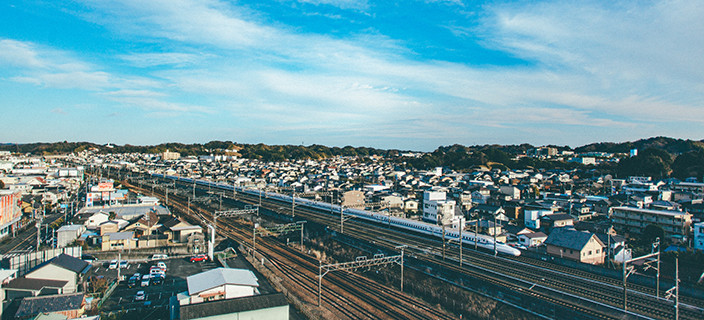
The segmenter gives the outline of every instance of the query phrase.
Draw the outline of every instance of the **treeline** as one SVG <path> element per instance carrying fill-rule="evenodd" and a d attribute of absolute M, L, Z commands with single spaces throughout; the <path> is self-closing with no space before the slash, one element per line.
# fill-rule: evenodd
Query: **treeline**
<path fill-rule="evenodd" d="M 436 167 L 443 167 L 458 171 L 467 171 L 482 166 L 489 168 L 508 169 L 522 169 L 526 168 L 543 169 L 596 169 L 623 178 L 633 175 L 651 176 L 655 178 L 663 178 L 672 177 L 682 179 L 694 176 L 701 180 L 704 173 L 704 142 L 663 137 L 656 137 L 632 142 L 616 143 L 595 143 L 572 149 L 567 146 L 549 146 L 561 151 L 618 153 L 621 158 L 618 163 L 606 162 L 598 166 L 586 166 L 578 163 L 548 160 L 529 157 L 515 157 L 526 153 L 535 147 L 529 144 L 511 145 L 486 145 L 464 146 L 458 144 L 438 147 L 434 152 L 426 153 L 419 157 L 404 157 L 400 156 L 404 151 L 349 146 L 341 147 L 329 147 L 321 145 L 300 146 L 290 145 L 241 144 L 230 141 L 212 141 L 202 144 L 165 143 L 153 146 L 117 145 L 106 146 L 87 142 L 69 142 L 18 144 L 0 144 L 0 150 L 41 155 L 77 153 L 86 150 L 94 150 L 100 153 L 161 153 L 167 150 L 179 153 L 183 156 L 194 156 L 212 154 L 222 154 L 234 151 L 243 158 L 274 161 L 310 159 L 316 160 L 340 156 L 345 157 L 358 157 L 368 160 L 372 156 L 381 156 L 389 158 L 400 166 L 418 169 L 428 169 Z M 625 156 L 632 149 L 639 149 L 639 154 L 633 158 Z"/>
<path fill-rule="evenodd" d="M 544 169 L 572 169 L 585 167 L 583 165 L 576 163 L 558 161 L 544 160 L 528 157 L 523 157 L 516 159 L 516 155 L 524 154 L 534 146 L 528 144 L 514 145 L 503 146 L 499 145 L 469 146 L 456 145 L 440 147 L 431 153 L 427 153 L 418 158 L 412 157 L 399 157 L 393 161 L 417 169 L 429 169 L 435 167 L 444 167 L 458 171 L 467 171 L 482 166 L 492 169 L 523 169 L 527 168 Z"/>

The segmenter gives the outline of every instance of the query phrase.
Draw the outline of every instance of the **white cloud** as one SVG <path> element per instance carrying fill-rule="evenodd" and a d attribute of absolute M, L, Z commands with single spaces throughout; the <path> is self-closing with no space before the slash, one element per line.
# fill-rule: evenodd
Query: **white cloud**
<path fill-rule="evenodd" d="M 30 44 L 10 39 L 0 39 L 0 65 L 5 64 L 12 66 L 15 66 L 29 68 L 40 68 L 44 66 L 44 62 L 39 58 L 38 58 L 36 53 Z"/>
<path fill-rule="evenodd" d="M 206 54 L 179 53 L 174 52 L 170 53 L 139 53 L 123 55 L 119 57 L 135 66 L 144 68 L 145 67 L 161 66 L 166 65 L 186 66 L 195 64 L 212 55 Z"/>
<path fill-rule="evenodd" d="M 368 9 L 369 5 L 367 0 L 297 0 L 302 3 L 307 3 L 317 5 L 328 5 L 336 7 L 342 9 L 354 9 L 361 10 Z"/>

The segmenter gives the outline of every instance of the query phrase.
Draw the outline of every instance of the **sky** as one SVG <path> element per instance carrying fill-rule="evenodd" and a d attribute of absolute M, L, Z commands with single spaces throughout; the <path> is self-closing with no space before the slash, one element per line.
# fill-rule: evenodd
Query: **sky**
<path fill-rule="evenodd" d="M 362 0 L 281 0 L 265 1 L 181 0 L 67 1 L 7 0 L 0 2 L 0 108 L 3 128 L 0 142 L 22 143 L 68 141 L 144 145 L 168 142 L 202 143 L 214 140 L 272 144 L 354 146 L 430 151 L 442 145 L 519 144 L 578 146 L 601 141 L 629 141 L 656 136 L 704 140 L 704 14 L 703 1 L 491 1 L 433 0 L 382 1 Z"/>

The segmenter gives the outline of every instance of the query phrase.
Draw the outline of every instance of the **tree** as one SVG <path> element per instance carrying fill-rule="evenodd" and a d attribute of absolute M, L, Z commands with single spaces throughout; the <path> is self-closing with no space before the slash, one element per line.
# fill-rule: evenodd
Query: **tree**
<path fill-rule="evenodd" d="M 3 181 L 1 179 L 0 182 L 0 189 L 4 189 L 5 187 L 5 185 Z"/>
<path fill-rule="evenodd" d="M 116 217 L 116 213 L 114 211 L 110 211 L 112 212 L 109 212 L 109 220 L 114 220 Z"/>
<path fill-rule="evenodd" d="M 679 155 L 675 160 L 672 165 L 673 173 L 672 171 L 672 176 L 681 179 L 685 179 L 691 177 L 701 178 L 704 174 L 704 150 L 699 150 L 690 152 Z"/>
<path fill-rule="evenodd" d="M 663 228 L 657 225 L 651 224 L 644 229 L 642 234 L 641 237 L 641 241 L 644 243 L 650 243 L 654 242 L 656 238 L 661 238 L 659 239 L 664 240 L 664 232 Z"/>

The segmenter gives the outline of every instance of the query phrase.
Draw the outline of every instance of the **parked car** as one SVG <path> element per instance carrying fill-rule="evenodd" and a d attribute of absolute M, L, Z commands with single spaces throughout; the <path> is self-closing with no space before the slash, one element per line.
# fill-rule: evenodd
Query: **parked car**
<path fill-rule="evenodd" d="M 129 268 L 129 262 L 126 260 L 121 260 L 119 263 L 119 268 Z"/>
<path fill-rule="evenodd" d="M 109 269 L 117 269 L 118 265 L 118 261 L 116 260 L 112 260 L 109 265 Z"/>
<path fill-rule="evenodd" d="M 146 274 L 142 276 L 142 280 L 140 285 L 143 287 L 149 286 L 150 282 L 151 276 L 147 274 Z"/>
<path fill-rule="evenodd" d="M 145 291 L 138 291 L 135 296 L 135 301 L 142 301 L 146 299 Z"/>
<path fill-rule="evenodd" d="M 156 266 L 161 269 L 161 270 L 165 272 L 167 271 L 167 267 L 165 263 L 161 261 L 159 262 L 158 262 Z"/>
<path fill-rule="evenodd" d="M 154 254 L 151 258 L 152 261 L 159 260 L 163 260 L 168 259 L 168 255 L 164 254 Z"/>
<path fill-rule="evenodd" d="M 135 287 L 137 283 L 140 279 L 140 277 L 137 277 L 133 276 L 129 278 L 127 284 L 129 289 L 130 288 Z"/>
<path fill-rule="evenodd" d="M 199 262 L 206 261 L 208 260 L 208 256 L 204 254 L 199 254 L 190 258 L 190 262 Z"/>
<path fill-rule="evenodd" d="M 150 268 L 150 275 L 161 275 L 165 276 L 165 272 L 161 269 L 158 267 L 154 266 Z"/>
<path fill-rule="evenodd" d="M 96 261 L 97 260 L 94 256 L 86 254 L 82 254 L 84 255 L 81 255 L 81 259 L 89 263 L 92 263 Z"/>
<path fill-rule="evenodd" d="M 161 274 L 156 274 L 151 276 L 151 284 L 154 285 L 158 285 L 163 283 L 165 276 Z"/>

